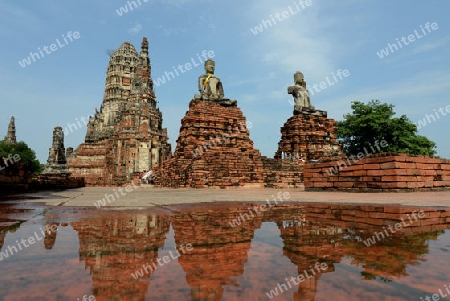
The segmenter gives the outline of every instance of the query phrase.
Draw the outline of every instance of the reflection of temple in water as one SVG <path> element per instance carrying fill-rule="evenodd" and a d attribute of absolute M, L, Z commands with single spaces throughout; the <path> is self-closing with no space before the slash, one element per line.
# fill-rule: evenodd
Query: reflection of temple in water
<path fill-rule="evenodd" d="M 46 250 L 48 250 L 52 249 L 56 241 L 57 233 L 57 231 L 52 231 L 52 229 L 57 229 L 57 228 L 59 225 L 59 223 L 52 222 L 50 223 L 46 223 L 44 233 L 44 245 Z"/>
<path fill-rule="evenodd" d="M 2 231 L 1 233 L 0 231 L 0 250 L 2 250 L 4 242 L 4 239 L 6 235 L 6 231 Z"/>
<path fill-rule="evenodd" d="M 403 276 L 407 266 L 418 262 L 421 255 L 428 253 L 427 240 L 436 238 L 439 230 L 448 229 L 444 210 L 432 209 L 423 220 L 403 229 L 394 240 L 389 238 L 367 248 L 361 241 L 373 235 L 375 231 L 382 231 L 385 225 L 397 223 L 416 208 L 405 209 L 395 212 L 395 207 L 346 206 L 342 205 L 284 205 L 259 214 L 235 227 L 229 224 L 243 213 L 248 213 L 254 204 L 216 203 L 212 205 L 172 206 L 167 215 L 155 214 L 150 210 L 141 214 L 121 213 L 120 217 L 103 218 L 73 222 L 72 226 L 78 233 L 80 243 L 79 255 L 91 272 L 96 300 L 145 300 L 152 273 L 146 275 L 139 280 L 133 279 L 130 275 L 158 258 L 158 249 L 163 247 L 171 223 L 174 230 L 176 247 L 192 243 L 193 249 L 179 257 L 178 262 L 186 274 L 186 281 L 191 289 L 190 300 L 222 300 L 225 286 L 238 285 L 238 277 L 244 274 L 244 268 L 255 232 L 265 222 L 272 222 L 276 224 L 283 242 L 283 253 L 296 267 L 299 275 L 318 262 L 326 262 L 329 269 L 303 282 L 297 287 L 285 293 L 291 295 L 294 301 L 314 300 L 321 274 L 334 272 L 334 263 L 339 263 L 345 255 L 352 257 L 353 263 L 364 269 L 361 276 L 367 279 L 396 277 Z M 383 260 L 384 264 L 379 264 L 378 260 Z"/>
<path fill-rule="evenodd" d="M 151 270 L 138 280 L 134 279 L 130 275 L 141 269 L 144 264 L 156 263 L 159 248 L 163 247 L 170 225 L 168 218 L 162 215 L 152 214 L 125 214 L 124 217 L 103 218 L 86 221 L 79 221 L 71 223 L 74 230 L 78 232 L 79 240 L 79 259 L 85 261 L 85 266 L 90 268 L 96 300 L 145 300 L 149 282 L 142 280 L 148 280 L 153 272 Z"/>
<path fill-rule="evenodd" d="M 309 204 L 302 207 L 304 211 L 290 219 L 283 216 L 281 221 L 275 216 L 271 219 L 276 222 L 280 231 L 284 244 L 284 253 L 298 269 L 299 274 L 308 269 L 317 262 L 327 262 L 328 268 L 324 273 L 335 271 L 332 263 L 339 263 L 345 255 L 353 258 L 352 263 L 364 269 L 362 276 L 366 279 L 375 279 L 377 276 L 384 280 L 406 275 L 406 266 L 412 264 L 417 264 L 420 260 L 422 255 L 429 253 L 427 240 L 436 239 L 443 230 L 449 228 L 445 216 L 449 215 L 450 211 L 429 209 L 424 220 L 409 224 L 399 232 L 395 234 L 388 232 L 389 236 L 368 247 L 363 244 L 364 240 L 373 236 L 375 232 L 382 232 L 391 225 L 407 220 L 408 213 L 419 210 L 413 207 L 400 209 L 388 206 L 383 207 Z M 294 293 L 293 300 L 313 300 L 317 290 L 317 286 L 321 273 L 309 281 L 305 281 L 299 285 L 298 292 Z M 434 218 L 442 215 L 441 219 Z"/>
<path fill-rule="evenodd" d="M 244 273 L 244 264 L 248 259 L 248 252 L 255 232 L 261 225 L 263 215 L 259 216 L 255 214 L 255 218 L 242 223 L 240 227 L 231 227 L 229 223 L 238 216 L 238 212 L 243 211 L 241 207 L 232 208 L 216 204 L 212 212 L 205 211 L 201 212 L 203 205 L 193 205 L 189 212 L 177 214 L 173 217 L 172 222 L 175 234 L 176 245 L 191 243 L 194 250 L 180 256 L 179 262 L 186 274 L 186 279 L 191 289 L 191 300 L 220 300 L 225 286 L 236 284 L 236 278 Z"/>

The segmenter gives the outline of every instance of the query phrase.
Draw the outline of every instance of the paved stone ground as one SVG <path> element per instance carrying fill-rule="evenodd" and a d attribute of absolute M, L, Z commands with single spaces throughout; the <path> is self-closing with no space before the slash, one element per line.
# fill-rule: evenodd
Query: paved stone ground
<path fill-rule="evenodd" d="M 450 191 L 434 192 L 392 193 L 357 193 L 335 192 L 306 192 L 299 189 L 229 189 L 225 190 L 217 189 L 166 189 L 142 187 L 134 189 L 127 193 L 123 190 L 123 195 L 118 191 L 119 187 L 87 187 L 59 192 L 45 192 L 21 195 L 25 196 L 42 197 L 42 199 L 31 199 L 26 202 L 44 202 L 48 205 L 57 206 L 95 206 L 94 203 L 104 198 L 106 194 L 113 195 L 115 199 L 107 203 L 108 207 L 134 208 L 176 204 L 222 201 L 265 201 L 269 199 L 273 204 L 273 197 L 280 193 L 289 192 L 290 198 L 285 201 L 304 202 L 341 203 L 370 204 L 388 204 L 418 206 L 437 206 L 450 207 Z"/>

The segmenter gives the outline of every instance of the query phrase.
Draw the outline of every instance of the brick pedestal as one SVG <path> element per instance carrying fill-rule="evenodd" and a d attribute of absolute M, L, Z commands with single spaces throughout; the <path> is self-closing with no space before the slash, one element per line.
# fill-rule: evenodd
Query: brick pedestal
<path fill-rule="evenodd" d="M 290 117 L 281 129 L 282 135 L 277 152 L 275 154 L 276 159 L 282 158 L 282 153 L 288 157 L 303 158 L 306 160 L 322 160 L 328 158 L 340 158 L 344 156 L 336 139 L 336 125 L 334 120 L 324 117 L 302 114 Z"/>
<path fill-rule="evenodd" d="M 264 187 L 263 172 L 263 165 L 260 152 L 253 147 L 253 142 L 250 138 L 246 123 L 246 119 L 239 107 L 225 107 L 218 104 L 196 100 L 192 100 L 189 105 L 189 109 L 181 122 L 181 126 L 174 157 L 164 162 L 161 168 L 155 170 L 157 175 L 156 185 L 167 187 L 193 187 L 197 188 L 210 187 L 218 187 L 222 188 L 239 186 Z"/>

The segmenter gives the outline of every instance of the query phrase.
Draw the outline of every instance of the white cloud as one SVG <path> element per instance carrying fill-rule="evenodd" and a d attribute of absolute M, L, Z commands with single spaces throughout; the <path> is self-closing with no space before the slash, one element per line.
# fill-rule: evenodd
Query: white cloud
<path fill-rule="evenodd" d="M 143 28 L 143 26 L 139 23 L 138 23 L 133 27 L 131 28 L 127 31 L 131 34 L 135 34 L 140 32 Z"/>
<path fill-rule="evenodd" d="M 173 28 L 165 27 L 161 25 L 159 25 L 155 27 L 161 34 L 162 35 L 166 37 L 173 36 L 171 35 L 177 36 L 184 33 L 188 32 L 187 28 Z"/>
<path fill-rule="evenodd" d="M 263 64 L 281 70 L 282 74 L 294 72 L 300 70 L 307 73 L 309 81 L 319 80 L 326 74 L 334 70 L 338 55 L 336 55 L 336 46 L 340 43 L 334 42 L 334 38 L 328 31 L 333 27 L 337 21 L 328 20 L 324 20 L 319 15 L 320 3 L 313 1 L 311 6 L 305 8 L 283 20 L 266 29 L 262 32 L 256 35 L 252 34 L 249 27 L 246 39 L 251 39 L 253 47 L 252 56 L 258 57 Z M 281 14 L 285 11 L 289 11 L 289 5 L 284 5 L 276 4 L 270 0 L 261 0 L 251 8 L 254 26 L 259 25 L 263 20 L 270 20 L 270 15 Z M 291 4 L 291 10 L 296 11 L 295 6 Z"/>
<path fill-rule="evenodd" d="M 333 117 L 341 119 L 342 114 L 350 112 L 350 102 L 357 100 L 365 103 L 373 99 L 377 99 L 384 103 L 393 103 L 397 107 L 396 111 L 398 115 L 404 115 L 413 116 L 423 114 L 424 110 L 436 107 L 440 97 L 448 92 L 448 83 L 450 80 L 450 76 L 447 72 L 439 71 L 431 71 L 405 79 L 401 79 L 392 83 L 387 86 L 375 86 L 368 88 L 359 90 L 341 97 L 333 98 L 321 103 L 329 112 L 332 112 Z M 401 107 L 406 111 L 401 111 Z"/>
<path fill-rule="evenodd" d="M 160 0 L 162 3 L 167 5 L 180 7 L 186 4 L 191 3 L 198 3 L 207 2 L 204 0 Z"/>
<path fill-rule="evenodd" d="M 9 3 L 0 3 L 0 10 L 1 14 L 0 27 L 0 35 L 5 33 L 12 34 L 16 31 L 23 28 L 28 31 L 39 32 L 43 29 L 43 22 L 36 14 L 29 10 L 18 5 Z"/>
<path fill-rule="evenodd" d="M 445 37 L 438 40 L 420 44 L 413 50 L 412 54 L 417 54 L 435 49 L 445 45 L 450 39 L 447 37 Z"/>

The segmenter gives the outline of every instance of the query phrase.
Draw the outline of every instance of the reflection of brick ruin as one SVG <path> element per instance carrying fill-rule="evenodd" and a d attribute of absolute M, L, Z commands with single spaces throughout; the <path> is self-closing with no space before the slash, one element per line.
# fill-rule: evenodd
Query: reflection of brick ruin
<path fill-rule="evenodd" d="M 0 234 L 0 251 L 2 248 L 4 243 L 4 239 L 6 235 L 6 231 L 1 231 Z"/>
<path fill-rule="evenodd" d="M 325 260 L 330 268 L 327 272 L 335 270 L 332 263 L 339 263 L 343 257 L 348 256 L 353 258 L 352 263 L 363 268 L 365 277 L 373 277 L 378 276 L 387 279 L 404 276 L 408 265 L 420 262 L 422 255 L 429 253 L 427 239 L 436 239 L 441 230 L 450 228 L 450 210 L 442 210 L 430 208 L 420 209 L 425 212 L 425 217 L 412 223 L 408 222 L 408 227 L 404 227 L 395 234 L 389 232 L 390 236 L 368 247 L 363 244 L 363 240 L 373 236 L 375 232 L 383 232 L 390 225 L 402 223 L 402 219 L 408 221 L 408 214 L 420 210 L 416 207 L 368 206 L 361 206 L 314 204 L 316 205 L 304 205 L 306 223 L 292 223 L 289 227 L 283 228 L 279 225 L 280 230 L 284 243 L 284 254 L 290 258 L 292 262 L 298 266 L 299 272 L 305 269 L 318 260 Z M 308 258 L 309 264 L 304 264 Z"/>
<path fill-rule="evenodd" d="M 225 286 L 237 284 L 235 278 L 244 274 L 244 264 L 248 259 L 248 252 L 256 229 L 260 228 L 262 216 L 258 216 L 246 222 L 240 227 L 233 228 L 227 223 L 235 219 L 240 208 L 230 208 L 222 204 L 215 206 L 214 212 L 198 212 L 201 206 L 195 206 L 187 212 L 176 215 L 171 219 L 175 234 L 175 239 L 177 246 L 189 243 L 193 244 L 193 250 L 180 256 L 179 262 L 186 274 L 186 280 L 191 288 L 191 300 L 221 300 Z"/>
<path fill-rule="evenodd" d="M 156 214 L 132 214 L 134 215 L 121 218 L 117 217 L 99 219 L 88 221 L 79 221 L 71 223 L 72 227 L 77 231 L 80 242 L 79 253 L 80 260 L 84 260 L 86 267 L 90 268 L 96 300 L 145 300 L 149 282 L 143 281 L 150 278 L 153 272 L 145 274 L 141 279 L 136 280 L 129 275 L 141 269 L 144 264 L 156 263 L 159 248 L 163 247 L 169 228 L 169 220 L 164 216 Z"/>
<path fill-rule="evenodd" d="M 427 233 L 449 228 L 450 220 L 450 211 L 431 209 L 419 223 L 406 228 L 398 234 L 396 243 L 389 245 L 378 245 L 373 248 L 380 248 L 383 253 L 397 252 L 402 260 L 390 266 L 376 265 L 379 260 L 378 254 L 368 254 L 365 246 L 361 246 L 362 242 L 355 243 L 354 239 L 345 239 L 351 233 L 347 229 L 358 231 L 358 235 L 366 238 L 373 235 L 374 231 L 383 231 L 382 226 L 399 222 L 417 208 L 399 208 L 383 206 L 378 207 L 338 205 L 321 205 L 317 204 L 300 206 L 292 204 L 285 207 L 275 208 L 242 224 L 242 227 L 230 228 L 228 222 L 238 217 L 240 213 L 247 213 L 251 205 L 230 206 L 229 204 L 215 204 L 214 212 L 202 212 L 200 204 L 176 216 L 172 220 L 177 245 L 194 242 L 194 250 L 180 257 L 179 262 L 187 274 L 187 280 L 192 289 L 191 298 L 198 300 L 221 300 L 225 285 L 233 284 L 233 278 L 243 274 L 243 264 L 247 259 L 247 254 L 255 230 L 259 229 L 263 222 L 275 222 L 280 230 L 280 234 L 284 244 L 283 253 L 296 265 L 299 275 L 318 262 L 326 262 L 329 268 L 321 274 L 334 271 L 334 263 L 339 263 L 344 256 L 354 256 L 358 258 L 354 263 L 363 266 L 367 273 L 389 277 L 402 275 L 397 271 L 403 271 L 407 265 L 417 263 L 421 255 L 428 253 L 425 239 L 436 238 L 436 233 L 431 236 Z M 321 273 L 301 283 L 297 291 L 292 291 L 294 301 L 314 300 Z M 404 239 L 414 234 L 416 248 L 412 250 L 404 243 Z M 369 269 L 375 265 L 375 270 Z"/>
<path fill-rule="evenodd" d="M 90 269 L 96 300 L 133 300 L 145 300 L 154 273 L 147 274 L 138 281 L 130 276 L 144 265 L 154 263 L 158 257 L 158 249 L 165 248 L 166 238 L 172 223 L 176 247 L 192 243 L 194 249 L 178 257 L 179 264 L 186 274 L 186 281 L 190 288 L 190 298 L 194 300 L 221 300 L 229 295 L 225 293 L 226 288 L 243 286 L 243 290 L 249 289 L 237 280 L 242 276 L 254 277 L 264 270 L 245 271 L 245 265 L 249 258 L 248 254 L 255 236 L 255 231 L 261 228 L 264 223 L 276 223 L 282 241 L 283 253 L 296 268 L 299 275 L 319 261 L 327 263 L 328 269 L 285 292 L 297 301 L 314 300 L 322 273 L 333 273 L 335 263 L 340 263 L 344 257 L 352 257 L 352 264 L 362 268 L 365 279 L 402 277 L 409 265 L 418 263 L 424 254 L 429 254 L 427 240 L 438 238 L 439 231 L 450 228 L 450 210 L 424 208 L 425 218 L 399 231 L 394 240 L 381 241 L 367 248 L 360 240 L 373 236 L 375 231 L 383 231 L 383 226 L 393 225 L 418 208 L 409 207 L 315 204 L 284 204 L 259 214 L 235 227 L 231 227 L 229 223 L 251 209 L 256 204 L 223 202 L 212 205 L 198 204 L 191 206 L 179 205 L 170 207 L 166 215 L 155 209 L 139 213 L 110 213 L 101 218 L 84 219 L 70 223 L 79 236 L 79 257 Z M 170 292 L 157 290 L 150 297 L 157 298 L 159 293 Z M 260 262 L 272 259 L 266 255 Z M 267 282 L 267 287 L 274 287 Z M 278 280 L 281 284 L 284 279 Z"/>
<path fill-rule="evenodd" d="M 57 226 L 59 226 L 59 223 L 52 222 L 50 223 L 46 223 L 44 232 L 45 234 L 44 239 L 44 243 L 45 249 L 49 250 L 52 249 L 56 241 L 57 235 L 57 231 L 51 231 L 54 229 L 58 230 L 57 229 Z"/>
<path fill-rule="evenodd" d="M 106 84 L 104 96 L 100 111 L 96 111 L 95 116 L 91 117 L 87 126 L 85 142 L 78 147 L 68 159 L 71 173 L 75 176 L 84 176 L 87 185 L 119 185 L 129 182 L 135 174 L 150 170 L 158 166 L 172 152 L 168 140 L 167 129 L 162 128 L 162 114 L 158 107 L 152 81 L 147 39 L 143 38 L 140 54 L 129 42 L 123 43 L 111 56 L 106 76 Z"/>

